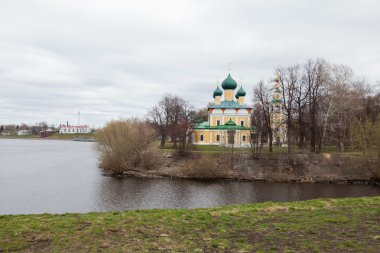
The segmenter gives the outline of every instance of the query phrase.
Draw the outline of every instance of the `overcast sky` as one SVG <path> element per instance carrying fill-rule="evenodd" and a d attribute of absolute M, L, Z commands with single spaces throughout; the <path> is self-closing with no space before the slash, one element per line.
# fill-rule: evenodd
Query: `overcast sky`
<path fill-rule="evenodd" d="M 77 0 L 46 1 L 38 0 L 0 0 L 0 124 L 47 121 L 50 125 L 67 122 L 77 124 L 77 112 L 81 111 L 81 122 L 100 127 L 109 120 L 134 116 L 143 117 L 149 109 L 167 92 L 179 95 L 199 108 L 206 106 L 211 99 L 217 81 L 222 81 L 228 73 L 228 62 L 231 62 L 231 74 L 246 90 L 250 99 L 253 85 L 261 79 L 268 80 L 272 76 L 274 67 L 306 62 L 308 58 L 324 58 L 330 62 L 345 64 L 353 68 L 355 75 L 365 78 L 374 85 L 380 78 L 380 1 L 374 0 L 342 1 L 300 1 L 252 1 L 209 1 L 205 0 L 185 1 L 175 0 L 171 1 Z"/>

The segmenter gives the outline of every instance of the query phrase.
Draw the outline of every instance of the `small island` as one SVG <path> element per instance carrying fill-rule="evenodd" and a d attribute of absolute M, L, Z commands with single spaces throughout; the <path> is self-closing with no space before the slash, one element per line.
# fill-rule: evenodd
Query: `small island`
<path fill-rule="evenodd" d="M 378 100 L 380 95 L 366 97 L 368 100 L 357 101 L 357 96 L 363 87 L 340 83 L 332 83 L 331 79 L 321 83 L 301 81 L 305 80 L 316 80 L 327 73 L 333 76 L 337 70 L 323 61 L 310 61 L 295 69 L 291 67 L 277 70 L 272 87 L 265 86 L 263 82 L 259 82 L 253 89 L 253 106 L 248 105 L 245 99 L 246 93 L 242 86 L 236 91 L 238 84 L 229 73 L 221 85 L 221 89 L 218 85 L 212 94 L 213 100 L 205 109 L 197 110 L 188 102 L 181 98 L 170 94 L 164 95 L 161 101 L 148 112 L 146 120 L 135 119 L 114 121 L 109 123 L 95 134 L 101 158 L 100 166 L 104 169 L 105 175 L 123 177 L 210 179 L 221 179 L 278 182 L 313 182 L 379 184 L 380 166 L 378 152 L 380 138 L 379 133 L 380 116 L 378 107 L 369 107 L 373 99 Z M 351 115 L 351 111 L 347 111 L 346 117 L 350 117 L 344 125 L 336 125 L 341 119 L 341 111 L 335 115 L 319 105 L 317 101 L 324 101 L 331 104 L 328 110 L 333 106 L 341 107 L 355 102 L 356 114 Z M 309 72 L 310 68 L 324 68 L 326 73 Z M 346 97 L 342 101 L 341 85 L 346 85 Z M 345 136 L 335 138 L 336 133 L 341 133 Z M 330 112 L 328 120 L 322 117 Z M 313 93 L 313 89 L 325 91 Z M 290 93 L 294 97 L 289 101 Z M 160 143 L 158 148 L 157 137 Z"/>

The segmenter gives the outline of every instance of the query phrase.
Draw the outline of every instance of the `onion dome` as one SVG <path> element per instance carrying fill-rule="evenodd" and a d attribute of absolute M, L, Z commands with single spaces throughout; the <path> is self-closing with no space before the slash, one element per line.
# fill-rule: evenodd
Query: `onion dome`
<path fill-rule="evenodd" d="M 213 93 L 213 97 L 215 98 L 217 96 L 222 96 L 223 92 L 221 89 L 219 89 L 218 85 L 216 89 Z"/>
<path fill-rule="evenodd" d="M 238 99 L 239 97 L 237 93 L 236 92 L 235 98 Z"/>
<path fill-rule="evenodd" d="M 246 93 L 243 89 L 242 87 L 241 87 L 236 94 L 236 97 L 245 96 L 246 94 Z"/>
<path fill-rule="evenodd" d="M 232 89 L 232 90 L 236 89 L 237 85 L 237 83 L 230 75 L 230 73 L 227 78 L 222 82 L 222 85 L 221 85 L 224 90 L 228 89 Z"/>

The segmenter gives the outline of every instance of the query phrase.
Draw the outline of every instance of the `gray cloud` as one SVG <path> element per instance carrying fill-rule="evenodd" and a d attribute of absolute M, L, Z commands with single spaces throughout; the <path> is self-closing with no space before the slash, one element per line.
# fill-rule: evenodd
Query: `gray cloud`
<path fill-rule="evenodd" d="M 217 80 L 222 81 L 227 73 L 227 62 L 232 62 L 232 76 L 241 82 L 250 95 L 252 87 L 258 80 L 271 78 L 275 66 L 302 63 L 307 59 L 321 57 L 335 63 L 347 64 L 353 68 L 356 75 L 365 77 L 374 85 L 380 78 L 380 34 L 377 30 L 380 24 L 380 4 L 376 1 L 289 1 L 123 1 L 119 0 L 105 1 L 0 1 L 0 123 L 38 122 L 43 120 L 56 124 L 67 121 L 76 122 L 77 111 L 81 111 L 83 121 L 91 125 L 101 126 L 108 120 L 121 117 L 144 116 L 147 110 L 159 100 L 163 93 L 169 92 L 182 96 L 197 107 L 203 107 L 209 102 Z"/>

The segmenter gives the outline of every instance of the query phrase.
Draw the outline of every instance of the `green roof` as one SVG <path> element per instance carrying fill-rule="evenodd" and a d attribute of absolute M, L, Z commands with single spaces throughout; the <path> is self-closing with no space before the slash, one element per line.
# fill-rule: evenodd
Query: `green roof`
<path fill-rule="evenodd" d="M 236 89 L 237 85 L 237 82 L 232 78 L 230 74 L 229 74 L 226 79 L 222 82 L 222 88 L 226 90 L 227 89 L 232 89 L 232 90 Z"/>
<path fill-rule="evenodd" d="M 220 90 L 218 85 L 215 91 L 214 90 L 213 97 L 215 98 L 217 96 L 222 96 L 223 92 L 221 89 Z"/>
<path fill-rule="evenodd" d="M 213 104 L 210 105 L 209 108 L 218 109 L 248 109 L 252 109 L 252 107 L 247 105 L 240 105 L 236 102 L 238 101 L 221 101 L 221 103 L 219 105 Z"/>
<path fill-rule="evenodd" d="M 219 130 L 231 129 L 242 130 L 250 130 L 250 128 L 244 126 L 236 125 L 231 119 L 224 125 L 214 126 L 210 126 L 208 122 L 207 121 L 200 123 L 196 123 L 193 128 L 194 129 L 202 129 Z"/>
<path fill-rule="evenodd" d="M 228 122 L 225 123 L 225 126 L 236 126 L 236 123 L 233 122 L 231 118 L 230 118 Z"/>
<path fill-rule="evenodd" d="M 246 95 L 246 93 L 243 89 L 242 87 L 241 87 L 236 94 L 237 97 L 244 96 Z"/>
<path fill-rule="evenodd" d="M 272 103 L 280 103 L 283 101 L 280 99 L 274 99 L 273 98 Z"/>

